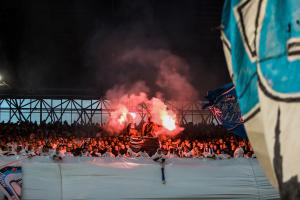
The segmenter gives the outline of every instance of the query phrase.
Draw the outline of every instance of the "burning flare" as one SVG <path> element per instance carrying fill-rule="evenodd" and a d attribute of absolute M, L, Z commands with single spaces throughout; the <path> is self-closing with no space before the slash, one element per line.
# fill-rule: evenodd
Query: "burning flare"
<path fill-rule="evenodd" d="M 161 117 L 163 127 L 170 131 L 172 131 L 176 129 L 175 119 L 171 116 L 167 114 L 162 114 Z"/>
<path fill-rule="evenodd" d="M 119 124 L 124 124 L 126 121 L 128 110 L 127 108 L 123 107 L 124 108 L 120 109 L 121 113 L 118 120 Z"/>
<path fill-rule="evenodd" d="M 131 115 L 132 119 L 135 119 L 136 118 L 136 114 L 137 113 L 133 112 L 128 113 Z"/>
<path fill-rule="evenodd" d="M 137 109 L 143 105 L 143 109 L 147 111 L 147 115 L 151 116 L 151 120 L 159 127 L 155 133 L 156 135 L 165 134 L 171 135 L 175 135 L 181 132 L 184 129 L 176 124 L 177 120 L 176 115 L 173 111 L 168 109 L 166 104 L 160 99 L 155 97 L 148 99 L 146 94 L 141 92 L 137 95 L 124 95 L 119 98 L 114 100 L 114 105 L 113 103 L 114 110 L 111 114 L 106 124 L 106 130 L 114 134 L 120 134 L 126 127 L 130 123 L 137 123 L 138 125 L 140 119 L 137 113 L 139 109 Z"/>

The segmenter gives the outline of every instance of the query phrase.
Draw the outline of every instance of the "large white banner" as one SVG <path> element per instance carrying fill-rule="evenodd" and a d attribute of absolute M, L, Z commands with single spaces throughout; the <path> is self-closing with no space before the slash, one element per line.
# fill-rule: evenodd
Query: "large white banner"
<path fill-rule="evenodd" d="M 22 199 L 47 199 L 51 200 L 92 199 L 164 199 L 221 199 L 225 198 L 230 199 L 273 199 L 279 198 L 278 192 L 270 185 L 259 165 L 256 159 L 239 159 L 217 160 L 195 159 L 168 159 L 165 168 L 166 184 L 162 184 L 161 179 L 161 166 L 151 159 L 128 159 L 122 158 L 116 159 L 90 158 L 76 157 L 66 158 L 61 162 L 55 162 L 51 159 L 47 157 L 35 157 L 22 163 L 23 177 L 23 182 Z M 2 163 L 10 162 L 1 158 Z"/>

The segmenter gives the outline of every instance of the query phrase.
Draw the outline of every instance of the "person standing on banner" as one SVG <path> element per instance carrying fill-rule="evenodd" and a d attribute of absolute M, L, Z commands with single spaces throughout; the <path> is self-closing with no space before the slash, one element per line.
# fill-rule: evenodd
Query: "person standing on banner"
<path fill-rule="evenodd" d="M 129 123 L 126 129 L 126 133 L 125 136 L 136 137 L 140 136 L 139 135 L 138 132 L 136 128 L 136 123 Z"/>
<path fill-rule="evenodd" d="M 153 160 L 153 161 L 158 162 L 160 163 L 161 167 L 162 183 L 165 184 L 166 184 L 165 173 L 165 167 L 166 159 L 164 154 L 163 154 L 161 149 L 159 148 L 156 153 L 152 156 Z"/>
<path fill-rule="evenodd" d="M 154 137 L 155 135 L 154 130 L 155 132 L 155 124 L 152 120 L 150 116 L 148 118 L 148 122 L 144 123 L 142 129 L 142 136 Z"/>

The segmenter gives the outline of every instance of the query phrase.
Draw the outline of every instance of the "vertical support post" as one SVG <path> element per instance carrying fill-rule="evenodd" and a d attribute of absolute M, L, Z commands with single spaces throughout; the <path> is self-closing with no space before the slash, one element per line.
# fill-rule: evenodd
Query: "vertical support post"
<path fill-rule="evenodd" d="M 31 120 L 32 110 L 32 99 L 28 100 L 30 101 L 29 108 L 29 121 L 32 122 Z"/>
<path fill-rule="evenodd" d="M 80 104 L 81 108 L 80 107 L 81 111 L 81 115 L 80 118 L 81 124 L 85 124 L 86 122 L 85 109 L 83 107 L 83 101 L 81 98 L 81 106 Z"/>
<path fill-rule="evenodd" d="M 92 109 L 93 111 L 92 106 L 92 98 L 90 101 L 90 107 L 89 105 L 90 109 L 90 114 L 89 123 L 92 124 L 93 123 L 92 116 L 93 118 Z"/>
<path fill-rule="evenodd" d="M 62 119 L 63 111 L 62 104 L 63 100 L 61 98 L 61 104 L 60 115 L 60 119 L 62 125 L 63 123 Z"/>
<path fill-rule="evenodd" d="M 51 102 L 50 105 L 50 115 L 51 123 L 54 123 L 54 116 L 53 103 L 53 99 L 51 99 L 50 102 Z"/>
<path fill-rule="evenodd" d="M 101 127 L 103 124 L 103 115 L 102 117 L 103 113 L 103 101 L 101 98 L 100 102 L 100 106 L 101 104 L 100 109 L 100 117 Z"/>
<path fill-rule="evenodd" d="M 42 121 L 42 99 L 39 99 L 40 107 L 40 125 Z"/>
<path fill-rule="evenodd" d="M 71 125 L 73 122 L 73 99 L 69 100 L 71 101 Z"/>

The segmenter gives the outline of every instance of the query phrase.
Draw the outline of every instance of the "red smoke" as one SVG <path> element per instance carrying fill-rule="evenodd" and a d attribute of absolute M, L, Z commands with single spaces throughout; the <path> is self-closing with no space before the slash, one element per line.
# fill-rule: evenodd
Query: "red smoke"
<path fill-rule="evenodd" d="M 158 93 L 169 100 L 180 102 L 193 101 L 198 100 L 198 95 L 197 91 L 191 83 L 189 73 L 189 65 L 181 58 L 177 56 L 166 50 L 156 50 L 139 48 L 135 48 L 124 52 L 116 62 L 121 65 L 128 67 L 128 75 L 132 69 L 131 70 L 130 65 L 131 64 L 140 66 L 140 71 L 143 71 L 144 79 L 150 75 L 154 70 L 157 74 L 153 78 L 148 84 L 152 85 L 154 82 L 157 87 L 155 93 Z M 129 79 L 128 82 L 132 83 Z M 143 80 L 143 77 L 140 78 Z"/>
<path fill-rule="evenodd" d="M 197 92 L 190 82 L 189 79 L 189 67 L 185 61 L 177 56 L 165 50 L 156 50 L 136 48 L 135 49 L 126 51 L 118 57 L 120 58 L 115 61 L 121 66 L 127 66 L 128 70 L 123 70 L 129 76 L 131 72 L 130 64 L 136 66 L 140 66 L 140 70 L 143 72 L 139 80 L 129 80 L 123 84 L 119 84 L 107 92 L 106 96 L 115 110 L 111 114 L 106 125 L 106 130 L 112 133 L 119 134 L 129 123 L 133 122 L 138 123 L 141 119 L 139 112 L 141 107 L 146 108 L 148 116 L 151 116 L 152 121 L 161 127 L 157 130 L 157 134 L 165 134 L 174 135 L 184 130 L 178 124 L 178 120 L 175 111 L 169 109 L 162 99 L 167 99 L 177 103 L 182 103 L 197 100 L 198 96 Z M 149 82 L 148 78 L 155 73 L 155 78 Z M 155 97 L 149 98 L 147 94 L 151 94 L 149 93 L 156 94 Z M 150 89 L 147 85 L 148 82 L 150 85 L 155 84 L 155 86 Z M 126 74 L 124 74 L 125 79 L 126 81 Z M 145 117 L 143 120 L 147 120 Z"/>

